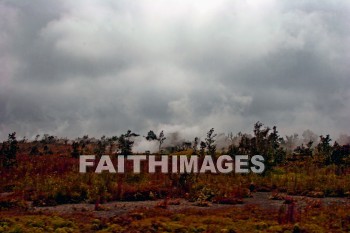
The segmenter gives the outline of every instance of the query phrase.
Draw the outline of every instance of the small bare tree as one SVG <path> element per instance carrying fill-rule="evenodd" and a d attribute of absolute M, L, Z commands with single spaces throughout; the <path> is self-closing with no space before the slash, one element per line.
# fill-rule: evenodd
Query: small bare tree
<path fill-rule="evenodd" d="M 214 134 L 214 128 L 211 128 L 208 132 L 205 141 L 208 152 L 209 155 L 214 156 L 215 156 L 216 151 L 215 138 L 217 135 L 218 134 Z"/>
<path fill-rule="evenodd" d="M 157 139 L 159 143 L 159 153 L 161 153 L 161 147 L 164 142 L 166 139 L 165 134 L 164 136 L 164 131 L 162 130 L 159 135 Z"/>

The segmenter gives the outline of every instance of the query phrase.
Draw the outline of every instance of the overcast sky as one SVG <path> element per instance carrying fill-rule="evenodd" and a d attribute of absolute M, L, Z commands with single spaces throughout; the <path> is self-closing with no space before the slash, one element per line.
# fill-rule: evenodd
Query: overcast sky
<path fill-rule="evenodd" d="M 122 0 L 34 0 L 28 1 L 0 0 L 0 139 L 5 139 L 10 132 L 16 131 L 19 136 L 31 138 L 37 134 L 47 133 L 59 136 L 73 138 L 87 134 L 96 137 L 122 134 L 128 129 L 144 135 L 151 129 L 158 132 L 162 129 L 167 133 L 178 131 L 185 136 L 203 136 L 213 126 L 217 132 L 251 132 L 255 122 L 260 121 L 269 126 L 277 125 L 279 132 L 284 135 L 311 129 L 318 134 L 329 133 L 335 137 L 342 133 L 350 134 L 350 1 L 344 0 L 275 0 L 191 0 L 142 0 L 138 1 Z"/>

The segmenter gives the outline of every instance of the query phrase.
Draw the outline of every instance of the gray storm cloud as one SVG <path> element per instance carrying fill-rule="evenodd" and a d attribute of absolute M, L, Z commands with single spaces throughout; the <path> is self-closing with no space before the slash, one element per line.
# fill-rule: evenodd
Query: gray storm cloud
<path fill-rule="evenodd" d="M 5 139 L 8 133 L 15 131 L 19 135 L 31 138 L 37 134 L 49 133 L 59 136 L 76 137 L 85 134 L 95 136 L 120 134 L 129 129 L 144 134 L 151 129 L 158 131 L 164 129 L 165 133 L 181 132 L 184 137 L 203 136 L 213 126 L 217 132 L 251 131 L 253 125 L 257 120 L 271 126 L 276 124 L 283 135 L 311 129 L 318 134 L 330 133 L 335 137 L 349 132 L 350 68 L 350 3 L 346 1 L 299 1 L 255 0 L 235 1 L 224 0 L 214 1 L 146 1 L 99 1 L 95 0 L 61 1 L 34 0 L 30 1 L 1 0 L 0 8 L 0 138 Z"/>

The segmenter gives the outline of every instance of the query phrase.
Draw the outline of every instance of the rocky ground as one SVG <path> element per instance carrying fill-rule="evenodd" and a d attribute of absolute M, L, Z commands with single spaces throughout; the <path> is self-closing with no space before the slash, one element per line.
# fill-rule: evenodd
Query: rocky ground
<path fill-rule="evenodd" d="M 208 203 L 208 205 L 200 206 L 196 205 L 199 203 L 190 202 L 184 199 L 172 199 L 167 201 L 166 207 L 165 206 L 164 200 L 130 202 L 111 202 L 99 205 L 96 210 L 96 205 L 84 203 L 78 204 L 68 204 L 49 207 L 33 207 L 32 211 L 39 213 L 75 214 L 92 213 L 95 217 L 104 218 L 125 214 L 137 209 L 157 208 L 161 209 L 167 208 L 172 211 L 182 211 L 188 209 L 199 209 L 203 210 L 207 209 L 210 210 L 230 208 L 231 205 L 223 204 Z M 262 208 L 277 211 L 283 205 L 285 205 L 285 195 L 278 195 L 268 192 L 258 192 L 253 194 L 252 197 L 243 199 L 243 203 L 235 205 L 243 207 L 249 205 L 256 205 Z M 294 200 L 296 205 L 296 209 L 304 207 L 308 205 L 323 205 L 327 206 L 332 205 L 350 205 L 350 199 L 346 198 L 316 198 L 300 196 L 287 196 Z"/>

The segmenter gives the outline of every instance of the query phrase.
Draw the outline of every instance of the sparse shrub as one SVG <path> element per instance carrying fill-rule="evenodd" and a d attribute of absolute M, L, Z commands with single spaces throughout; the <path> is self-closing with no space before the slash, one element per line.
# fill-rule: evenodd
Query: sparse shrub
<path fill-rule="evenodd" d="M 72 149 L 71 156 L 74 158 L 79 158 L 79 143 L 77 142 L 73 142 L 72 145 Z"/>
<path fill-rule="evenodd" d="M 16 159 L 17 152 L 19 148 L 18 146 L 18 142 L 16 138 L 16 132 L 13 133 L 8 135 L 8 140 L 2 143 L 2 147 L 0 151 L 0 165 L 2 165 L 5 167 L 9 167 L 14 166 L 17 162 L 17 157 Z"/>
<path fill-rule="evenodd" d="M 32 155 L 38 155 L 40 153 L 38 148 L 39 147 L 35 145 L 33 146 L 32 146 L 30 151 L 29 154 Z"/>

